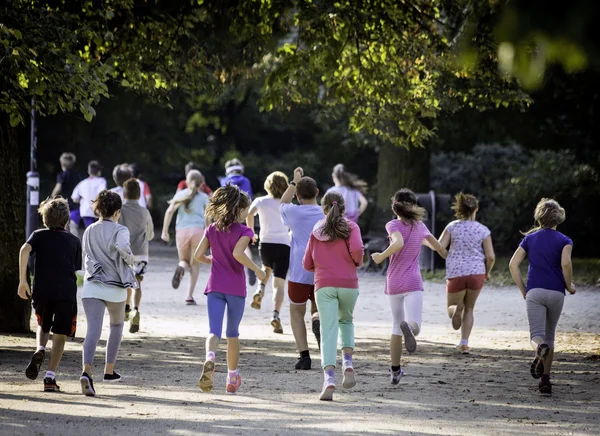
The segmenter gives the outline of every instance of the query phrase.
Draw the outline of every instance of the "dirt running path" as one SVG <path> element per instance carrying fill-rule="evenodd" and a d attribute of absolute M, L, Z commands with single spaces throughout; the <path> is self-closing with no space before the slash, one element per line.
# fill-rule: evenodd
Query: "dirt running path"
<path fill-rule="evenodd" d="M 355 358 L 358 384 L 351 392 L 338 389 L 333 404 L 317 401 L 322 380 L 316 343 L 311 335 L 313 370 L 300 372 L 292 369 L 296 359 L 287 306 L 282 310 L 285 335 L 273 334 L 268 324 L 271 304 L 268 298 L 261 312 L 248 307 L 242 325 L 241 388 L 237 396 L 224 395 L 225 365 L 217 365 L 215 393 L 203 394 L 196 386 L 204 353 L 203 343 L 207 328 L 205 301 L 200 292 L 208 279 L 204 268 L 197 293 L 198 306 L 184 306 L 186 278 L 177 292 L 171 289 L 170 280 L 175 261 L 175 250 L 153 245 L 152 265 L 144 283 L 141 333 L 125 335 L 116 369 L 125 377 L 121 384 L 96 383 L 98 396 L 90 399 L 81 395 L 78 379 L 85 326 L 84 317 L 80 315 L 77 337 L 68 343 L 58 377 L 63 393 L 41 393 L 43 372 L 35 383 L 26 379 L 23 373 L 35 344 L 33 335 L 0 336 L 0 434 L 71 435 L 91 434 L 106 435 L 278 434 L 293 435 L 353 434 L 472 435 L 600 435 L 600 308 L 600 290 L 587 288 L 567 298 L 558 334 L 553 398 L 539 398 L 536 383 L 529 375 L 530 357 L 524 303 L 515 288 L 486 288 L 476 307 L 476 324 L 471 343 L 475 353 L 466 357 L 452 353 L 459 337 L 445 316 L 445 292 L 442 284 L 426 284 L 422 332 L 416 354 L 404 358 L 405 376 L 396 388 L 388 384 L 388 342 L 391 318 L 382 290 L 383 276 L 372 274 L 361 276 L 361 293 L 356 310 L 357 348 Z M 105 333 L 97 357 L 96 378 L 101 371 Z M 217 354 L 218 363 L 224 363 L 224 347 Z"/>

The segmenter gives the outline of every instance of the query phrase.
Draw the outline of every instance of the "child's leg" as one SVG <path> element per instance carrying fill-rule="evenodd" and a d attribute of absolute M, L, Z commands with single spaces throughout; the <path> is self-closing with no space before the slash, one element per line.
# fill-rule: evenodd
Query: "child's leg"
<path fill-rule="evenodd" d="M 85 372 L 89 375 L 92 375 L 92 366 L 97 345 L 101 335 L 104 313 L 106 305 L 105 305 L 104 301 L 93 298 L 83 298 L 82 301 L 86 317 L 87 331 L 83 346 L 83 354 L 82 358 L 83 362 L 83 372 Z"/>
<path fill-rule="evenodd" d="M 527 316 L 529 325 L 531 345 L 535 350 L 541 344 L 546 343 L 546 331 L 547 309 L 545 303 L 545 293 L 554 292 L 541 289 L 530 289 L 526 295 L 526 304 Z"/>
<path fill-rule="evenodd" d="M 106 307 L 107 307 L 110 319 L 110 332 L 106 347 L 105 374 L 114 374 L 114 366 L 116 362 L 122 339 L 123 334 L 124 320 L 125 303 L 123 302 L 118 303 L 106 302 Z"/>
<path fill-rule="evenodd" d="M 141 303 L 142 293 L 142 288 L 141 284 L 143 279 L 143 276 L 136 275 L 136 278 L 138 283 L 138 287 L 133 290 L 133 304 L 135 309 L 138 310 Z"/>
<path fill-rule="evenodd" d="M 339 307 L 338 312 L 339 328 L 340 340 L 344 356 L 348 354 L 351 358 L 353 352 L 355 339 L 354 333 L 353 314 L 354 308 L 360 291 L 357 289 L 339 288 L 338 293 Z"/>
<path fill-rule="evenodd" d="M 411 328 L 414 336 L 418 336 L 421 330 L 422 318 L 423 296 L 423 291 L 416 291 L 407 293 L 404 299 L 405 310 L 407 321 Z"/>
<path fill-rule="evenodd" d="M 275 276 L 273 280 L 273 303 L 275 311 L 280 312 L 284 300 L 285 292 L 285 278 L 281 278 Z"/>
<path fill-rule="evenodd" d="M 58 334 L 54 333 L 52 340 L 52 350 L 47 369 L 52 372 L 56 372 L 64 351 L 64 347 L 66 342 L 66 335 L 62 334 Z"/>
<path fill-rule="evenodd" d="M 188 286 L 187 297 L 189 299 L 193 298 L 193 296 L 197 282 L 199 277 L 200 269 L 200 263 L 193 261 L 190 265 L 190 278 Z"/>
<path fill-rule="evenodd" d="M 227 309 L 227 325 L 226 329 L 227 345 L 227 363 L 229 371 L 237 371 L 239 360 L 239 327 L 244 313 L 245 303 L 245 297 L 226 295 Z"/>
<path fill-rule="evenodd" d="M 301 353 L 308 350 L 307 334 L 305 322 L 306 303 L 301 304 L 295 303 L 290 301 L 290 322 L 296 345 L 298 352 Z"/>
<path fill-rule="evenodd" d="M 336 367 L 337 342 L 339 325 L 338 314 L 339 309 L 338 292 L 338 288 L 328 287 L 317 290 L 315 295 L 321 322 L 321 347 L 322 367 L 326 370 L 332 370 Z"/>
<path fill-rule="evenodd" d="M 474 307 L 481 290 L 477 290 L 467 289 L 464 301 L 464 307 L 462 315 L 461 336 L 462 341 L 468 341 L 471 333 L 474 322 Z"/>
<path fill-rule="evenodd" d="M 395 295 L 388 295 L 388 298 L 392 314 L 393 321 L 392 326 L 392 331 L 390 343 L 390 354 L 392 367 L 397 367 L 401 365 L 401 360 L 403 341 L 403 334 L 400 325 L 405 320 L 404 301 L 405 294 L 397 294 Z"/>
<path fill-rule="evenodd" d="M 36 336 L 36 340 L 37 350 L 44 349 L 45 349 L 49 340 L 49 331 L 45 333 L 41 325 L 37 327 Z"/>
<path fill-rule="evenodd" d="M 127 288 L 127 292 L 126 303 L 125 301 L 126 306 L 130 306 L 131 304 L 132 291 L 134 291 L 130 288 Z"/>
<path fill-rule="evenodd" d="M 207 361 L 209 358 L 214 360 L 214 354 L 217 349 L 219 341 L 222 335 L 223 320 L 226 307 L 226 301 L 225 294 L 216 292 L 207 293 L 207 306 L 209 326 L 209 334 L 206 340 L 206 349 Z"/>
<path fill-rule="evenodd" d="M 550 349 L 544 362 L 544 374 L 546 375 L 550 374 L 553 361 L 555 344 L 554 345 L 555 339 L 556 327 L 563 309 L 564 301 L 564 294 L 553 291 L 548 291 L 547 298 L 546 340 Z"/>
<path fill-rule="evenodd" d="M 447 311 L 449 318 L 453 318 L 455 314 L 459 314 L 463 311 L 465 295 L 466 295 L 466 289 L 459 292 L 447 292 Z"/>

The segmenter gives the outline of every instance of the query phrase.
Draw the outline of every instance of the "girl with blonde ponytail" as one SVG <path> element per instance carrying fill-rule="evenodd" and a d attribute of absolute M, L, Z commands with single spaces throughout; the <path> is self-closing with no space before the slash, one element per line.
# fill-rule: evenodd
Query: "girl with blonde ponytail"
<path fill-rule="evenodd" d="M 193 250 L 197 247 L 204 233 L 205 223 L 205 209 L 208 205 L 209 197 L 200 189 L 205 179 L 198 170 L 190 170 L 186 178 L 187 188 L 177 192 L 171 201 L 164 218 L 161 238 L 166 242 L 170 241 L 169 228 L 173 216 L 177 211 L 176 228 L 176 242 L 179 260 L 179 264 L 176 269 L 172 281 L 172 287 L 177 289 L 186 270 L 190 271 L 190 276 L 186 304 L 191 305 L 196 305 L 193 295 L 199 274 L 199 264 L 192 261 Z"/>
<path fill-rule="evenodd" d="M 344 217 L 345 207 L 344 199 L 338 192 L 329 192 L 322 198 L 322 207 L 326 217 L 315 225 L 310 237 L 303 261 L 303 265 L 306 270 L 315 273 L 315 295 L 321 323 L 321 354 L 324 373 L 324 382 L 320 400 L 332 401 L 335 388 L 335 374 L 338 331 L 340 337 L 343 356 L 342 365 L 343 379 L 342 386 L 347 389 L 356 385 L 352 359 L 354 344 L 354 335 L 353 312 L 359 293 L 358 286 L 357 267 L 362 266 L 364 251 L 360 230 L 357 224 Z"/>

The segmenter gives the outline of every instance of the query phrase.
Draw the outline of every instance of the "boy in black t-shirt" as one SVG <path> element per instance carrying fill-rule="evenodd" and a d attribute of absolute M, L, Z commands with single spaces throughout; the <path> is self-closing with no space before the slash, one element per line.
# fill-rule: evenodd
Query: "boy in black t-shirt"
<path fill-rule="evenodd" d="M 25 371 L 27 377 L 32 380 L 36 379 L 45 357 L 45 347 L 48 341 L 51 329 L 53 334 L 51 355 L 44 380 L 44 392 L 60 391 L 56 383 L 55 374 L 62 356 L 67 336 L 71 337 L 75 335 L 77 311 L 77 284 L 76 271 L 81 270 L 82 252 L 80 240 L 65 230 L 69 220 L 69 209 L 67 200 L 60 198 L 43 201 L 39 209 L 45 228 L 34 232 L 20 249 L 20 281 L 17 294 L 25 300 L 32 296 L 34 310 L 37 318 L 38 326 L 36 337 L 37 349 Z M 30 254 L 35 256 L 35 266 L 33 284 L 33 296 L 27 279 L 27 262 Z"/>
<path fill-rule="evenodd" d="M 69 228 L 72 234 L 78 236 L 79 232 L 79 226 L 81 222 L 79 207 L 71 198 L 74 189 L 79 183 L 82 180 L 81 177 L 74 169 L 76 161 L 76 156 L 72 153 L 63 153 L 60 157 L 61 171 L 57 176 L 56 184 L 52 192 L 51 197 L 53 198 L 58 195 L 60 195 L 68 201 L 70 213 L 70 226 Z"/>

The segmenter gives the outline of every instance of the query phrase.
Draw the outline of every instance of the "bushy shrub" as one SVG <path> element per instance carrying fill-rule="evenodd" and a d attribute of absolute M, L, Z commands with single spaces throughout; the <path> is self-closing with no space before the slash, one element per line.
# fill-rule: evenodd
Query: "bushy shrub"
<path fill-rule="evenodd" d="M 543 150 L 528 152 L 519 146 L 479 145 L 470 153 L 439 153 L 433 157 L 431 170 L 433 187 L 438 192 L 454 194 L 460 191 L 475 194 L 480 200 L 480 212 L 477 218 L 491 229 L 495 247 L 501 253 L 508 254 L 514 250 L 522 237 L 520 231 L 527 230 L 533 223 L 533 211 L 538 201 L 543 197 L 555 198 L 567 210 L 567 220 L 559 229 L 574 239 L 576 256 L 599 256 L 598 236 L 593 227 L 595 205 L 600 199 L 599 175 L 593 167 L 577 160 L 573 153 L 567 150 L 557 151 Z"/>

